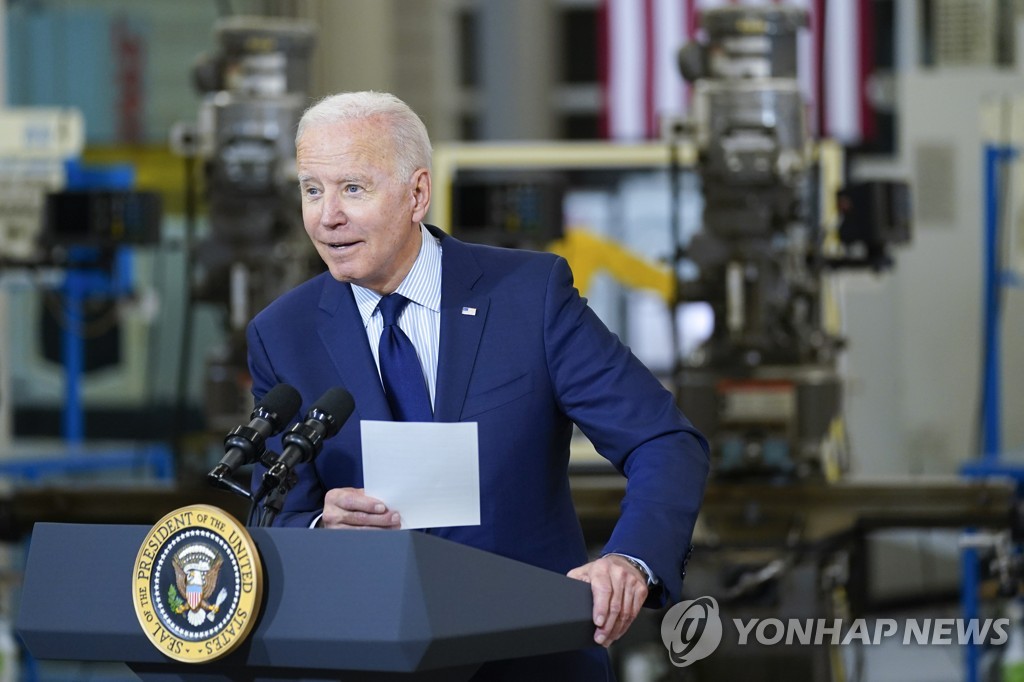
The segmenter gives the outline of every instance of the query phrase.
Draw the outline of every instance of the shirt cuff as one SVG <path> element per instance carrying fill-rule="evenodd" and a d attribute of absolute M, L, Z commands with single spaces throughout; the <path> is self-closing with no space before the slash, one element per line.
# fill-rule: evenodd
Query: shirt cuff
<path fill-rule="evenodd" d="M 309 526 L 310 530 L 311 529 L 317 528 L 322 518 L 323 514 L 321 513 L 314 517 L 312 521 Z"/>

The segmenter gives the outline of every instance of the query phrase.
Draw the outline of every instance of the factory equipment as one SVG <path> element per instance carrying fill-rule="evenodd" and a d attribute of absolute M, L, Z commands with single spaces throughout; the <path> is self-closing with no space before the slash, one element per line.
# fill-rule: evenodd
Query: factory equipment
<path fill-rule="evenodd" d="M 203 160 L 203 184 L 209 219 L 209 236 L 192 251 L 197 273 L 191 293 L 192 298 L 221 305 L 225 309 L 228 340 L 207 361 L 205 396 L 208 426 L 216 430 L 231 428 L 251 407 L 245 360 L 244 327 L 254 314 L 280 294 L 312 275 L 316 266 L 302 231 L 295 165 L 294 133 L 299 118 L 306 107 L 311 54 L 314 44 L 314 28 L 309 22 L 281 18 L 234 16 L 219 20 L 215 26 L 217 50 L 201 56 L 194 68 L 194 84 L 204 96 L 195 128 L 181 127 L 175 135 L 178 150 Z"/>
<path fill-rule="evenodd" d="M 808 22 L 804 9 L 776 5 L 760 7 L 727 7 L 703 12 L 700 18 L 708 42 L 686 44 L 678 54 L 682 75 L 693 84 L 693 122 L 704 205 L 701 230 L 676 256 L 696 263 L 700 274 L 679 284 L 680 301 L 708 301 L 715 315 L 712 336 L 684 361 L 676 376 L 680 407 L 711 440 L 716 475 L 834 476 L 845 467 L 841 420 L 842 387 L 836 364 L 844 342 L 825 314 L 828 270 L 840 267 L 887 267 L 887 246 L 909 240 L 909 204 L 906 186 L 896 183 L 871 183 L 845 188 L 838 198 L 843 220 L 837 231 L 824 224 L 822 207 L 836 198 L 820 193 L 827 167 L 807 132 L 806 106 L 797 77 L 797 34 Z"/>
<path fill-rule="evenodd" d="M 116 170 L 112 173 L 87 173 L 79 169 L 69 177 L 69 189 L 48 194 L 45 201 L 43 227 L 39 241 L 46 255 L 46 261 L 63 269 L 63 278 L 49 317 L 44 317 L 44 330 L 51 326 L 59 335 L 59 345 L 44 335 L 42 346 L 45 357 L 63 365 L 65 376 L 63 435 L 70 443 L 80 443 L 86 434 L 80 382 L 82 374 L 117 362 L 120 358 L 120 327 L 117 321 L 117 302 L 131 297 L 135 291 L 133 247 L 156 244 L 160 238 L 162 203 L 158 193 L 132 190 L 133 173 Z M 89 328 L 97 326 L 107 331 L 99 334 Z M 105 318 L 112 321 L 97 325 L 96 320 Z"/>
<path fill-rule="evenodd" d="M 122 337 L 145 331 L 124 313 L 125 303 L 135 295 L 134 258 L 136 247 L 152 245 L 159 240 L 161 211 L 159 194 L 135 190 L 134 169 L 129 166 L 86 166 L 79 161 L 85 138 L 83 114 L 75 108 L 17 107 L 0 110 L 0 318 L 37 320 L 7 327 L 0 358 L 0 442 L 8 442 L 13 435 L 15 407 L 31 412 L 48 390 L 47 381 L 58 390 L 63 413 L 62 434 L 69 444 L 80 444 L 85 435 L 83 401 L 86 378 L 94 378 L 103 369 L 107 386 L 116 386 L 120 398 L 130 392 L 131 359 L 142 358 L 125 350 Z"/>
<path fill-rule="evenodd" d="M 0 108 L 0 259 L 15 261 L 38 261 L 43 209 L 47 193 L 61 189 L 65 186 L 66 178 L 65 162 L 80 155 L 84 146 L 84 121 L 80 110 L 70 108 L 36 107 Z"/>

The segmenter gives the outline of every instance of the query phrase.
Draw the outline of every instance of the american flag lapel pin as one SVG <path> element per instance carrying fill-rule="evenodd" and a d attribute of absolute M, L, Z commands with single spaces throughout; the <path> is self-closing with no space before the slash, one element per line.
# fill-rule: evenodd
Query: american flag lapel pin
<path fill-rule="evenodd" d="M 474 307 L 463 307 L 461 312 L 463 314 L 461 315 L 474 316 L 477 314 L 477 309 Z"/>

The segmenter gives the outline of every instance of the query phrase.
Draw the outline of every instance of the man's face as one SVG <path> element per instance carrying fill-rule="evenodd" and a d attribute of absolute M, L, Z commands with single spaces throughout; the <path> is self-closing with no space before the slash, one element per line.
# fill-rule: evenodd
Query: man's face
<path fill-rule="evenodd" d="M 383 295 L 393 292 L 409 272 L 419 252 L 421 241 L 419 226 L 429 205 L 430 179 L 427 169 L 417 170 L 411 178 L 399 177 L 395 167 L 391 138 L 381 120 L 376 118 L 310 126 L 305 129 L 297 145 L 297 166 L 302 196 L 303 222 L 307 233 L 335 279 L 360 285 Z"/>

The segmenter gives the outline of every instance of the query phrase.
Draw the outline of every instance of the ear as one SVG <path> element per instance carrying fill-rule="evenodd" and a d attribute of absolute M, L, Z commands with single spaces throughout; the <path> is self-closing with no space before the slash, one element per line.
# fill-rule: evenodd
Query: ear
<path fill-rule="evenodd" d="M 429 207 L 431 194 L 431 179 L 429 169 L 421 168 L 414 173 L 412 180 L 412 221 L 419 224 L 426 216 Z"/>

